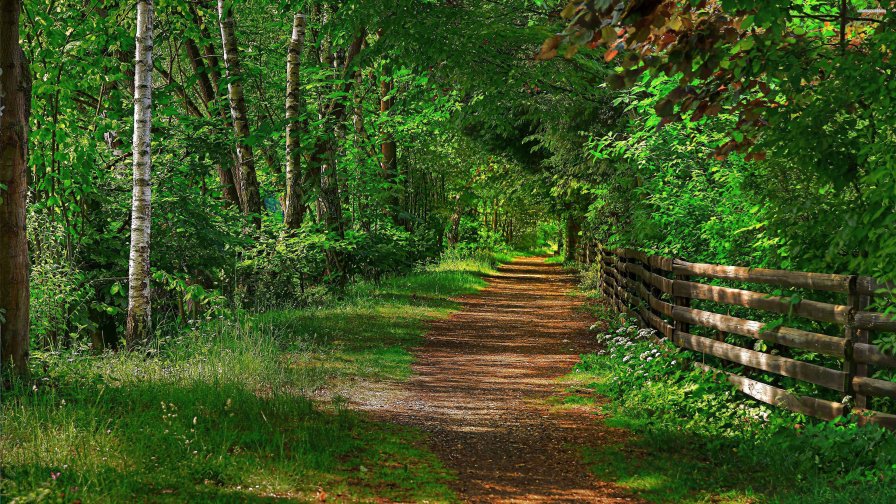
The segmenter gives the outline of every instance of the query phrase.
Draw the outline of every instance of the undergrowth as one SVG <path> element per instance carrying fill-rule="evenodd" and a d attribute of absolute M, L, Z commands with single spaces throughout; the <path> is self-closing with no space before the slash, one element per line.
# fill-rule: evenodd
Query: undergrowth
<path fill-rule="evenodd" d="M 652 502 L 734 502 L 829 503 L 842 502 L 885 503 L 896 501 L 896 437 L 879 427 L 860 427 L 844 418 L 824 423 L 754 401 L 739 393 L 722 377 L 714 377 L 695 369 L 692 362 L 700 356 L 679 350 L 649 330 L 640 330 L 631 323 L 613 323 L 598 336 L 601 352 L 583 356 L 573 375 L 599 394 L 610 398 L 608 403 L 600 406 L 608 424 L 631 432 L 627 442 L 583 449 L 583 456 L 598 475 L 621 484 Z M 612 320 L 607 312 L 600 318 Z"/>
<path fill-rule="evenodd" d="M 341 300 L 295 310 L 281 310 L 203 322 L 157 342 L 149 356 L 122 352 L 91 356 L 86 344 L 35 354 L 31 381 L 17 384 L 3 394 L 0 451 L 3 455 L 1 496 L 11 502 L 231 501 L 265 501 L 283 497 L 306 501 L 330 497 L 364 501 L 379 497 L 402 501 L 453 501 L 447 482 L 453 477 L 421 443 L 422 434 L 411 429 L 374 422 L 345 408 L 344 387 L 358 380 L 400 380 L 409 376 L 412 357 L 408 349 L 419 342 L 428 319 L 445 316 L 457 307 L 450 297 L 478 290 L 498 262 L 512 258 L 481 254 L 450 255 L 409 275 L 350 286 Z"/>

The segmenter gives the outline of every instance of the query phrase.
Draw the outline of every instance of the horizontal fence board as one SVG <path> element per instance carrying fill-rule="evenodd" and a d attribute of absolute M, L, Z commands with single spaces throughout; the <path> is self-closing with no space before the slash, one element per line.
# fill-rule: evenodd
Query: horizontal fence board
<path fill-rule="evenodd" d="M 843 358 L 845 354 L 845 339 L 786 327 L 779 327 L 769 330 L 764 330 L 765 324 L 754 321 L 716 313 L 679 306 L 675 306 L 672 310 L 671 317 L 675 320 L 694 325 L 698 325 L 724 332 L 736 334 L 790 347 L 798 348 L 836 357 Z"/>
<path fill-rule="evenodd" d="M 624 248 L 620 249 L 616 249 L 615 254 L 626 259 L 630 259 L 637 260 L 645 264 L 648 262 L 647 254 L 642 252 L 631 249 Z"/>
<path fill-rule="evenodd" d="M 885 428 L 896 431 L 896 415 L 879 412 L 871 410 L 859 409 L 853 410 L 858 416 L 858 421 L 859 425 L 878 425 Z"/>
<path fill-rule="evenodd" d="M 896 332 L 896 314 L 888 314 L 864 311 L 860 311 L 855 314 L 855 326 L 860 329 L 864 329 L 876 331 Z"/>
<path fill-rule="evenodd" d="M 605 267 L 604 270 L 606 275 L 607 275 L 616 280 L 616 281 L 618 285 L 621 281 L 621 277 L 622 278 L 618 270 L 614 267 Z"/>
<path fill-rule="evenodd" d="M 639 297 L 650 306 L 650 308 L 657 312 L 671 318 L 673 305 L 659 299 L 652 294 L 650 292 L 643 284 L 637 283 L 634 288 Z"/>
<path fill-rule="evenodd" d="M 888 368 L 896 367 L 896 356 L 889 355 L 884 353 L 875 345 L 864 343 L 855 343 L 853 350 L 853 357 L 857 362 L 882 367 Z"/>
<path fill-rule="evenodd" d="M 692 350 L 710 355 L 742 365 L 816 384 L 842 392 L 844 388 L 845 373 L 813 364 L 751 350 L 708 338 L 679 331 L 675 331 L 673 340 L 678 344 Z"/>
<path fill-rule="evenodd" d="M 699 363 L 694 363 L 695 367 L 706 372 L 725 374 L 728 381 L 734 385 L 743 393 L 759 401 L 800 413 L 821 418 L 825 420 L 830 420 L 844 415 L 844 404 L 791 393 L 783 389 Z"/>
<path fill-rule="evenodd" d="M 855 376 L 852 381 L 853 388 L 857 393 L 872 396 L 876 396 L 896 398 L 896 383 L 889 381 L 882 380 L 866 377 Z"/>
<path fill-rule="evenodd" d="M 791 314 L 819 321 L 846 324 L 849 319 L 850 307 L 843 305 L 837 305 L 808 300 L 801 300 L 792 304 L 789 298 L 745 290 L 709 285 L 686 281 L 676 280 L 673 285 L 673 294 L 677 296 L 703 300 L 786 314 Z"/>
<path fill-rule="evenodd" d="M 670 294 L 672 293 L 673 280 L 669 279 L 648 271 L 646 269 L 639 265 L 631 263 L 625 263 L 620 269 L 623 271 L 633 273 L 637 275 L 647 283 L 665 293 Z"/>
<path fill-rule="evenodd" d="M 660 256 L 654 255 L 650 255 L 648 258 L 648 265 L 652 268 L 668 272 L 672 272 L 673 267 L 673 263 L 672 259 Z"/>
<path fill-rule="evenodd" d="M 668 272 L 672 272 L 672 259 L 656 255 L 652 255 L 631 249 L 622 248 L 624 249 L 615 249 L 610 253 L 623 258 L 638 261 L 645 265 Z"/>
<path fill-rule="evenodd" d="M 674 332 L 673 326 L 659 317 L 651 313 L 647 313 L 645 317 L 652 328 L 663 334 L 664 337 L 671 340 L 673 336 Z"/>
<path fill-rule="evenodd" d="M 710 278 L 769 284 L 784 287 L 790 287 L 837 292 L 848 292 L 850 277 L 847 275 L 801 272 L 730 266 L 698 263 L 691 263 L 680 260 L 673 260 L 673 273 Z"/>
<path fill-rule="evenodd" d="M 673 309 L 674 308 L 672 304 L 663 301 L 651 296 L 650 301 L 650 307 L 659 313 L 668 317 L 672 317 Z"/>
<path fill-rule="evenodd" d="M 896 290 L 896 283 L 892 282 L 882 282 L 868 276 L 860 276 L 857 280 L 857 290 L 859 294 L 873 295 L 881 291 L 890 292 Z"/>
<path fill-rule="evenodd" d="M 854 395 L 896 398 L 896 383 L 867 377 L 863 367 L 896 368 L 896 357 L 884 353 L 876 346 L 860 340 L 853 343 L 849 353 L 847 338 L 758 322 L 704 310 L 691 309 L 685 302 L 694 299 L 789 315 L 841 325 L 856 330 L 896 332 L 896 315 L 854 310 L 848 306 L 713 285 L 692 281 L 689 277 L 717 279 L 850 294 L 850 300 L 856 295 L 872 295 L 880 291 L 894 292 L 896 284 L 880 282 L 871 277 L 789 271 L 695 263 L 653 255 L 631 249 L 602 250 L 599 259 L 603 267 L 601 290 L 618 310 L 637 320 L 640 326 L 654 329 L 681 347 L 747 367 L 811 383 L 843 393 L 848 386 Z M 844 415 L 850 411 L 849 405 L 797 394 L 747 377 L 701 364 L 694 364 L 702 370 L 722 373 L 742 392 L 758 400 L 794 411 L 828 420 Z M 694 325 L 843 359 L 845 364 L 860 365 L 858 376 L 842 371 L 784 357 L 756 351 L 686 332 L 689 325 Z M 896 431 L 896 415 L 857 408 L 851 411 L 862 414 L 858 417 L 859 424 L 877 424 Z M 677 279 L 667 278 L 663 272 L 673 272 Z M 665 301 L 667 295 L 674 299 L 672 303 Z M 671 321 L 682 330 L 676 330 Z"/>

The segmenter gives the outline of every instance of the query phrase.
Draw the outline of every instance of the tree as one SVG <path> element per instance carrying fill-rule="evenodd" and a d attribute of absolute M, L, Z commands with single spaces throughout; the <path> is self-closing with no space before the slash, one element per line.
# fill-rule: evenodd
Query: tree
<path fill-rule="evenodd" d="M 382 139 L 380 147 L 382 157 L 381 168 L 384 180 L 389 188 L 386 204 L 387 210 L 392 216 L 394 223 L 401 224 L 398 212 L 398 189 L 395 185 L 398 174 L 398 165 L 396 141 L 392 132 L 388 130 L 381 132 Z M 393 87 L 393 82 L 388 76 L 384 75 L 381 81 L 380 98 L 380 111 L 383 116 L 388 116 L 394 104 Z"/>
<path fill-rule="evenodd" d="M 153 31 L 154 13 L 152 0 L 139 0 L 137 7 L 133 147 L 133 186 L 131 212 L 131 238 L 128 279 L 129 283 L 126 339 L 129 350 L 144 344 L 150 339 L 152 328 L 150 290 L 150 243 L 151 221 L 151 131 L 153 51 Z"/>
<path fill-rule="evenodd" d="M 227 5 L 226 0 L 218 0 L 218 12 L 220 29 L 222 38 L 224 59 L 228 82 L 228 90 L 232 122 L 237 141 L 237 154 L 239 165 L 239 191 L 244 213 L 255 215 L 254 221 L 257 228 L 260 228 L 261 201 L 252 146 L 249 142 L 250 132 L 248 118 L 247 107 L 242 85 L 242 73 L 232 11 L 233 5 Z"/>
<path fill-rule="evenodd" d="M 338 242 L 345 238 L 345 224 L 340 193 L 337 161 L 339 148 L 338 141 L 344 134 L 344 123 L 347 112 L 346 102 L 342 97 L 350 96 L 353 80 L 347 78 L 350 69 L 361 50 L 366 36 L 366 31 L 362 28 L 344 53 L 344 60 L 340 62 L 337 54 L 332 53 L 330 41 L 323 37 L 319 42 L 319 59 L 324 67 L 332 67 L 339 72 L 339 78 L 332 86 L 333 99 L 321 101 L 319 114 L 329 127 L 333 127 L 333 132 L 326 131 L 322 138 L 318 138 L 316 146 L 311 157 L 312 173 L 319 178 L 319 191 L 318 207 L 320 219 L 324 222 L 327 232 L 332 234 Z M 344 267 L 342 255 L 336 248 L 331 246 L 327 251 L 327 261 L 329 272 L 340 282 L 344 281 Z"/>
<path fill-rule="evenodd" d="M 11 362 L 16 373 L 21 375 L 27 373 L 27 360 L 29 352 L 29 268 L 28 245 L 25 225 L 27 185 L 27 172 L 28 119 L 30 103 L 30 77 L 19 41 L 20 0 L 0 0 L 0 339 L 2 343 L 0 365 Z"/>
<path fill-rule="evenodd" d="M 303 14 L 295 14 L 294 19 L 291 40 L 288 51 L 287 64 L 286 133 L 286 202 L 284 212 L 284 222 L 287 228 L 295 229 L 300 226 L 304 216 L 305 206 L 303 194 L 303 184 L 304 178 L 301 173 L 301 132 L 303 124 L 300 120 L 303 105 L 300 76 L 302 51 L 305 37 L 305 18 Z"/>

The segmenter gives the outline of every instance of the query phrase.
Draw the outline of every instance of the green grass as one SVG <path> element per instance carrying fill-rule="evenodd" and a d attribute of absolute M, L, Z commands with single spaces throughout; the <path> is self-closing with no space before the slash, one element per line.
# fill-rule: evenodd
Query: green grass
<path fill-rule="evenodd" d="M 564 264 L 565 262 L 565 258 L 561 255 L 552 255 L 545 260 L 545 263 L 550 264 Z"/>
<path fill-rule="evenodd" d="M 322 403 L 307 399 L 322 391 L 339 390 L 358 380 L 401 380 L 410 376 L 411 348 L 420 342 L 427 320 L 446 316 L 458 306 L 448 298 L 481 289 L 496 260 L 451 258 L 413 274 L 389 279 L 377 285 L 364 283 L 351 287 L 342 301 L 310 309 L 269 312 L 235 321 L 208 323 L 158 343 L 157 354 L 149 358 L 125 353 L 90 356 L 86 352 L 36 353 L 34 381 L 3 393 L 0 450 L 3 455 L 2 496 L 20 502 L 119 502 L 133 500 L 155 502 L 267 501 L 282 498 L 306 501 L 315 499 L 321 490 L 334 499 L 370 501 L 376 496 L 401 501 L 453 502 L 454 498 L 448 486 L 452 476 L 424 446 L 422 434 L 414 429 L 379 423 L 346 409 L 338 393 L 316 395 L 331 398 Z"/>
<path fill-rule="evenodd" d="M 860 428 L 849 422 L 818 422 L 748 400 L 723 381 L 716 381 L 692 369 L 682 352 L 647 354 L 658 347 L 648 339 L 626 336 L 631 345 L 613 343 L 616 333 L 601 339 L 610 351 L 585 356 L 565 381 L 576 383 L 572 390 L 590 389 L 581 398 L 563 397 L 563 404 L 589 403 L 596 393 L 605 398 L 594 406 L 606 415 L 606 426 L 623 430 L 615 441 L 579 449 L 583 459 L 598 477 L 621 485 L 649 502 L 666 503 L 846 503 L 850 502 L 881 503 L 896 502 L 896 440 L 890 432 L 877 428 Z"/>

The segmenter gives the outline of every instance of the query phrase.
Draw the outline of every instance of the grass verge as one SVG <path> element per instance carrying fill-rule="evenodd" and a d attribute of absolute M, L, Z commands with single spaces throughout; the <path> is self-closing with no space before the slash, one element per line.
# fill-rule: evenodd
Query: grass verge
<path fill-rule="evenodd" d="M 582 457 L 600 478 L 618 483 L 651 503 L 755 503 L 764 502 L 797 503 L 881 503 L 896 502 L 896 435 L 876 427 L 860 428 L 848 421 L 820 422 L 749 400 L 725 382 L 695 370 L 691 364 L 695 356 L 666 344 L 656 344 L 653 335 L 630 325 L 604 324 L 598 338 L 601 352 L 584 356 L 568 379 L 608 399 L 596 405 L 606 416 L 606 425 L 624 430 L 623 441 L 581 449 Z M 609 314 L 603 312 L 601 319 L 610 320 Z M 579 401 L 590 401 L 587 393 Z"/>
<path fill-rule="evenodd" d="M 34 356 L 34 380 L 3 393 L 0 446 L 3 457 L 1 496 L 13 502 L 118 502 L 133 500 L 153 502 L 264 502 L 285 497 L 304 502 L 328 497 L 361 502 L 383 498 L 399 501 L 450 502 L 455 499 L 447 484 L 453 477 L 424 446 L 421 433 L 408 428 L 378 423 L 345 408 L 345 400 L 331 394 L 326 404 L 308 399 L 323 389 L 352 380 L 400 380 L 410 376 L 411 348 L 421 340 L 427 320 L 448 315 L 456 306 L 451 297 L 476 291 L 485 285 L 484 275 L 493 272 L 495 257 L 450 258 L 409 275 L 392 278 L 376 285 L 363 283 L 351 287 L 343 300 L 315 308 L 269 312 L 233 321 L 208 322 L 160 342 L 151 357 L 122 353 L 93 356 L 81 349 L 41 353 Z"/>

